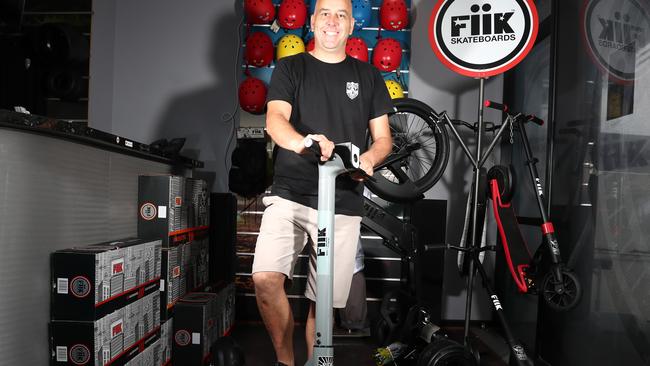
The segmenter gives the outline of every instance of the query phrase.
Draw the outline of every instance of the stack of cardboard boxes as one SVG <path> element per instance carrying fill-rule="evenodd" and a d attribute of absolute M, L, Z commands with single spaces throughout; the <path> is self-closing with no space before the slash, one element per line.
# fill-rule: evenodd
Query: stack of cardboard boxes
<path fill-rule="evenodd" d="M 51 334 L 53 364 L 86 365 L 123 365 L 139 355 L 146 345 L 154 344 L 160 336 L 160 298 L 158 293 L 161 268 L 161 240 L 127 239 L 58 251 L 52 254 Z"/>
<path fill-rule="evenodd" d="M 206 181 L 176 176 L 159 175 L 139 177 L 138 239 L 128 239 L 57 251 L 52 256 L 52 321 L 51 326 L 52 360 L 54 365 L 96 365 L 135 366 L 144 365 L 165 366 L 173 364 L 176 357 L 177 365 L 209 365 L 210 348 L 215 341 L 229 332 L 234 321 L 235 284 L 209 285 L 209 197 Z"/>

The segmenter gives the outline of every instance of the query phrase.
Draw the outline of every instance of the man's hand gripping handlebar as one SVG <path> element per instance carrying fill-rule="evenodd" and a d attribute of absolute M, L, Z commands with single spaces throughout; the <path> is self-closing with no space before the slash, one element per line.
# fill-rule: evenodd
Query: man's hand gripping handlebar
<path fill-rule="evenodd" d="M 332 156 L 325 162 L 321 161 L 321 164 L 333 160 L 335 155 L 338 155 L 342 161 L 347 171 L 346 173 L 351 175 L 352 178 L 356 180 L 370 180 L 374 182 L 375 180 L 372 176 L 368 175 L 364 170 L 360 168 L 360 158 L 359 148 L 350 142 L 345 143 L 335 144 Z M 306 136 L 304 140 L 304 146 L 318 157 L 322 156 L 319 142 Z"/>

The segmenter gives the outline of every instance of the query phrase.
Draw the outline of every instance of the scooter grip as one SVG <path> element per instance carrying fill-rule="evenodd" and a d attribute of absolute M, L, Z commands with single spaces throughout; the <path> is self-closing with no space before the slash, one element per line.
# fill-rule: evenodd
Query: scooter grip
<path fill-rule="evenodd" d="M 527 120 L 541 126 L 544 124 L 544 120 L 543 120 L 539 118 L 534 115 L 529 115 L 525 118 L 527 118 Z"/>
<path fill-rule="evenodd" d="M 500 110 L 504 112 L 507 112 L 509 108 L 508 107 L 507 105 L 488 100 L 485 100 L 484 103 L 484 107 L 489 108 Z"/>
<path fill-rule="evenodd" d="M 317 141 L 310 138 L 305 138 L 303 141 L 304 146 L 319 157 L 322 155 L 319 143 Z"/>

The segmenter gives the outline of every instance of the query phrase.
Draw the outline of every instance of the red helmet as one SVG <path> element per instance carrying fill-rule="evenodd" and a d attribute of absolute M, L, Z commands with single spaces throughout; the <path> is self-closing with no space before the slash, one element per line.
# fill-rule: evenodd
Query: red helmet
<path fill-rule="evenodd" d="M 252 32 L 249 36 L 246 42 L 245 59 L 248 64 L 257 67 L 261 67 L 269 65 L 272 62 L 274 54 L 274 46 L 270 37 L 265 32 Z"/>
<path fill-rule="evenodd" d="M 405 0 L 383 0 L 379 10 L 380 24 L 382 28 L 392 31 L 400 30 L 408 26 L 408 19 L 407 6 Z"/>
<path fill-rule="evenodd" d="M 307 16 L 307 8 L 304 0 L 283 0 L 279 8 L 278 15 L 278 22 L 281 27 L 287 29 L 295 29 L 302 28 L 306 22 Z"/>
<path fill-rule="evenodd" d="M 378 41 L 374 47 L 372 62 L 381 72 L 388 72 L 396 70 L 400 66 L 402 54 L 401 45 L 398 41 L 392 38 L 383 38 Z"/>
<path fill-rule="evenodd" d="M 264 113 L 264 110 L 267 93 L 267 89 L 264 83 L 259 79 L 252 77 L 247 77 L 240 85 L 238 93 L 239 99 L 239 103 L 242 109 L 250 113 L 257 114 Z"/>
<path fill-rule="evenodd" d="M 306 52 L 309 52 L 314 50 L 315 46 L 315 39 L 312 37 L 308 42 L 306 46 Z"/>
<path fill-rule="evenodd" d="M 358 37 L 352 37 L 347 39 L 346 46 L 346 54 L 363 62 L 368 62 L 369 59 L 368 54 L 368 48 L 365 42 L 362 38 Z"/>
<path fill-rule="evenodd" d="M 246 14 L 247 20 L 249 24 L 266 24 L 272 22 L 275 17 L 275 8 L 271 0 L 244 0 L 244 9 Z"/>

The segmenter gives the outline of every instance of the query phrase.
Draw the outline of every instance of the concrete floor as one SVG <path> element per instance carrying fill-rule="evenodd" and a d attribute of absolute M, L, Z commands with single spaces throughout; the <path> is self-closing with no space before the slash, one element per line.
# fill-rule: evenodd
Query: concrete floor
<path fill-rule="evenodd" d="M 275 361 L 274 353 L 271 342 L 263 325 L 258 323 L 238 323 L 231 334 L 245 354 L 246 366 L 271 366 Z M 371 356 L 373 355 L 378 347 L 372 337 L 334 337 L 335 353 L 335 366 L 372 366 L 376 365 Z M 476 336 L 476 343 L 481 359 L 480 366 L 507 366 L 508 347 L 500 336 L 494 331 L 487 329 L 472 329 L 472 334 Z M 302 365 L 306 362 L 306 348 L 304 338 L 304 326 L 296 326 L 294 334 L 295 366 Z M 444 328 L 447 335 L 455 339 L 462 335 L 462 329 L 455 327 Z M 407 363 L 399 363 L 399 366 L 405 366 Z M 415 361 L 409 364 L 416 365 Z"/>

